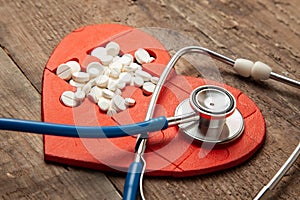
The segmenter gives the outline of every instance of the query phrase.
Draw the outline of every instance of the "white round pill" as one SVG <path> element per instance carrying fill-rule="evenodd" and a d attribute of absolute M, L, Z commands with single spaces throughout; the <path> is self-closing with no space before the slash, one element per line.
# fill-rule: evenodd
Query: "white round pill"
<path fill-rule="evenodd" d="M 137 76 L 139 77 L 135 77 L 134 76 L 133 81 L 134 86 L 139 87 L 143 86 L 144 82 L 144 81 L 141 77 Z"/>
<path fill-rule="evenodd" d="M 66 64 L 70 66 L 72 71 L 72 73 L 81 71 L 81 67 L 79 63 L 76 61 L 71 60 L 71 61 L 66 62 Z"/>
<path fill-rule="evenodd" d="M 96 80 L 96 85 L 102 88 L 106 88 L 109 80 L 109 77 L 105 75 L 100 75 Z"/>
<path fill-rule="evenodd" d="M 151 82 L 156 85 L 158 83 L 159 79 L 158 77 L 151 77 Z"/>
<path fill-rule="evenodd" d="M 108 90 L 115 91 L 117 89 L 118 81 L 115 79 L 109 79 L 107 87 Z"/>
<path fill-rule="evenodd" d="M 115 79 L 119 78 L 119 76 L 121 72 L 121 70 L 117 68 L 111 68 L 110 73 L 110 75 L 109 76 L 113 78 L 117 78 Z"/>
<path fill-rule="evenodd" d="M 61 98 L 60 98 L 62 102 L 65 106 L 71 107 L 75 107 L 79 104 L 77 100 L 76 102 L 75 93 L 71 91 L 65 91 L 61 96 Z"/>
<path fill-rule="evenodd" d="M 151 77 L 152 77 L 149 73 L 142 70 L 136 70 L 135 72 L 135 76 L 139 76 L 139 77 L 143 78 L 144 81 L 150 81 Z"/>
<path fill-rule="evenodd" d="M 109 42 L 106 46 L 107 54 L 113 56 L 117 56 L 119 54 L 120 48 L 119 44 L 118 44 L 115 42 Z"/>
<path fill-rule="evenodd" d="M 115 93 L 110 90 L 106 89 L 104 89 L 102 93 L 103 95 L 103 97 L 110 99 L 112 99 L 115 94 L 113 94 Z"/>
<path fill-rule="evenodd" d="M 155 84 L 154 84 L 151 82 L 146 82 L 143 84 L 143 88 L 141 89 L 143 89 L 143 93 L 146 95 L 151 95 L 153 92 L 155 88 Z"/>
<path fill-rule="evenodd" d="M 85 96 L 86 95 L 84 91 L 80 90 L 79 90 L 75 92 L 75 100 L 79 102 L 80 102 L 84 100 Z"/>
<path fill-rule="evenodd" d="M 88 94 L 90 91 L 92 87 L 92 84 L 90 83 L 85 84 L 82 88 L 82 91 L 86 94 Z"/>
<path fill-rule="evenodd" d="M 101 111 L 105 112 L 108 111 L 109 107 L 110 109 L 111 104 L 110 100 L 109 100 L 105 98 L 101 97 L 100 99 L 99 97 L 98 105 Z"/>
<path fill-rule="evenodd" d="M 109 66 L 110 69 L 115 69 L 113 68 L 120 70 L 121 71 L 123 67 L 123 66 L 120 62 L 116 61 L 118 62 L 112 62 Z"/>
<path fill-rule="evenodd" d="M 102 55 L 104 56 L 100 56 L 99 58 L 101 62 L 104 66 L 107 66 L 112 62 L 113 58 L 111 55 Z"/>
<path fill-rule="evenodd" d="M 82 88 L 85 84 L 86 83 L 80 83 L 73 80 L 70 80 L 69 83 L 71 86 L 78 88 Z"/>
<path fill-rule="evenodd" d="M 96 48 L 91 51 L 91 55 L 96 57 L 100 59 L 101 57 L 107 55 L 107 51 L 106 48 L 102 47 L 98 47 Z"/>
<path fill-rule="evenodd" d="M 91 92 L 89 92 L 87 96 L 87 97 L 90 101 L 94 103 L 98 103 L 98 99 L 95 93 Z"/>
<path fill-rule="evenodd" d="M 122 111 L 126 110 L 125 100 L 122 96 L 118 95 L 115 95 L 112 99 L 112 103 L 113 109 L 114 107 L 116 111 Z"/>
<path fill-rule="evenodd" d="M 132 77 L 132 75 L 130 73 L 126 72 L 122 72 L 119 77 L 119 83 L 121 83 L 130 84 Z"/>
<path fill-rule="evenodd" d="M 62 64 L 60 65 L 59 65 L 56 71 L 56 73 L 58 76 L 59 77 L 62 79 L 67 80 L 71 79 L 72 75 L 72 70 L 70 66 L 66 64 Z"/>
<path fill-rule="evenodd" d="M 125 98 L 125 104 L 126 106 L 131 107 L 135 105 L 136 103 L 136 101 L 132 98 Z"/>
<path fill-rule="evenodd" d="M 120 58 L 119 62 L 123 63 L 121 64 L 124 65 L 130 65 L 133 61 L 133 56 L 130 54 L 125 54 Z"/>
<path fill-rule="evenodd" d="M 93 86 L 90 92 L 95 94 L 98 99 L 101 97 L 102 97 L 103 93 L 102 95 L 103 89 L 104 88 L 99 88 L 98 86 L 94 86 L 94 88 Z"/>
<path fill-rule="evenodd" d="M 89 63 L 86 69 L 86 72 L 90 74 L 91 76 L 91 72 L 93 75 L 95 72 L 95 68 L 98 72 L 99 70 L 99 75 L 102 74 L 105 68 L 105 67 L 100 64 L 99 62 L 93 62 Z M 92 69 L 92 73 L 91 71 Z"/>
<path fill-rule="evenodd" d="M 141 64 L 147 63 L 151 62 L 151 59 L 150 54 L 144 49 L 140 48 L 134 53 L 136 54 L 134 54 L 137 61 Z"/>
<path fill-rule="evenodd" d="M 117 111 L 111 108 L 109 110 L 108 108 L 107 114 L 108 116 L 112 116 L 118 113 L 117 112 Z"/>
<path fill-rule="evenodd" d="M 84 83 L 84 82 L 88 82 L 90 78 L 90 75 L 88 73 L 82 72 L 74 72 L 72 75 L 73 80 L 77 82 Z"/>
<path fill-rule="evenodd" d="M 117 86 L 117 88 L 121 90 L 125 88 L 126 87 L 126 83 L 124 82 L 119 82 Z"/>

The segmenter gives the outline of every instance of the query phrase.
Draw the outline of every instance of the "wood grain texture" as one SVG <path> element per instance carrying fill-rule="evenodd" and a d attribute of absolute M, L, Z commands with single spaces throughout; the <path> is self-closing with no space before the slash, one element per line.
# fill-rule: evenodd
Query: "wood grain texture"
<path fill-rule="evenodd" d="M 1 116 L 36 120 L 40 120 L 40 97 L 43 68 L 52 51 L 62 38 L 74 29 L 84 25 L 100 23 L 119 23 L 137 27 L 159 27 L 179 31 L 201 45 L 234 58 L 241 57 L 262 61 L 272 66 L 274 71 L 292 78 L 300 79 L 300 45 L 299 41 L 300 29 L 300 1 L 296 0 L 287 1 L 281 0 L 258 0 L 232 1 L 228 0 L 204 1 L 139 0 L 135 1 L 74 0 L 58 1 L 48 1 L 22 0 L 10 1 L 0 0 L 0 44 L 2 48 L 0 55 L 1 96 L 0 100 Z M 300 140 L 300 112 L 299 90 L 283 85 L 272 80 L 259 83 L 234 76 L 234 71 L 218 63 L 224 82 L 241 90 L 256 102 L 265 117 L 267 125 L 267 137 L 263 148 L 250 160 L 242 165 L 226 171 L 190 178 L 178 179 L 146 177 L 144 183 L 146 199 L 251 199 L 272 177 L 285 161 Z M 119 199 L 123 189 L 125 175 L 114 175 L 82 169 L 44 164 L 42 152 L 42 140 L 40 136 L 1 131 L 0 139 L 0 199 L 7 199 Z M 298 199 L 300 195 L 300 163 L 299 159 L 275 190 L 271 199 Z"/>

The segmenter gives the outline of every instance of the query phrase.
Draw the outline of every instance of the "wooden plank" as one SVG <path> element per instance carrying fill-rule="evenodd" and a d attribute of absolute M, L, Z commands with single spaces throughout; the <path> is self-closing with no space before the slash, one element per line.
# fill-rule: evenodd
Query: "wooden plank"
<path fill-rule="evenodd" d="M 47 164 L 43 161 L 43 144 L 41 136 L 24 133 L 18 133 L 5 131 L 1 131 L 0 138 L 0 155 L 1 153 L 0 166 L 1 171 L 0 178 L 0 198 L 3 199 L 54 199 L 75 198 L 79 199 L 96 198 L 119 199 L 120 195 L 108 179 L 102 173 L 86 170 L 69 168 Z M 1 48 L 0 53 L 0 76 L 2 77 L 0 82 L 1 94 L 0 103 L 1 117 L 17 118 L 33 120 L 40 120 L 40 95 L 17 67 Z"/>
<path fill-rule="evenodd" d="M 17 64 L 33 86 L 40 92 L 42 72 L 45 64 L 52 50 L 65 35 L 76 28 L 86 24 L 116 22 L 138 27 L 156 26 L 181 31 L 204 46 L 233 57 L 245 57 L 255 60 L 259 59 L 269 64 L 279 73 L 287 74 L 291 78 L 299 78 L 299 36 L 299 1 L 293 0 L 287 2 L 282 0 L 270 1 L 257 0 L 233 1 L 224 0 L 216 1 L 142 1 L 78 1 L 8 1 L 0 0 L 0 44 L 8 50 L 11 57 Z M 240 89 L 252 98 L 262 110 L 267 122 L 267 137 L 266 142 L 262 150 L 248 162 L 231 170 L 197 177 L 183 179 L 145 178 L 146 198 L 153 199 L 251 199 L 262 186 L 267 183 L 285 161 L 299 140 L 299 105 L 299 91 L 271 80 L 260 85 L 255 82 L 233 76 L 234 72 L 220 64 L 223 79 L 228 84 Z M 299 160 L 280 184 L 272 197 L 280 199 L 296 199 L 299 195 Z M 77 173 L 69 171 L 68 176 L 62 176 L 63 172 L 59 173 L 55 179 L 61 184 L 50 191 L 56 197 L 61 194 L 58 189 L 67 185 L 71 188 L 78 190 L 69 180 L 74 180 L 74 176 L 84 173 L 79 179 L 96 179 L 93 173 L 85 176 L 86 169 Z M 28 139 L 29 135 L 23 135 L 27 138 L 25 147 L 22 142 L 17 143 L 26 149 L 27 143 L 34 146 L 35 155 L 42 142 L 38 136 Z M 123 191 L 124 176 L 113 176 L 106 174 L 119 191 Z M 15 117 L 25 118 L 29 117 L 28 113 L 24 114 L 17 109 L 7 106 L 5 111 Z M 14 192 L 14 196 L 5 196 L 5 198 L 27 195 L 30 188 Z M 21 156 L 16 156 L 25 162 L 20 163 L 8 162 L 7 167 L 29 162 L 36 163 Z M 30 119 L 40 118 L 38 107 Z M 13 189 L 2 189 L 0 193 L 12 193 Z M 66 191 L 63 196 L 67 198 L 76 198 Z M 15 189 L 25 185 L 21 182 L 15 182 Z M 4 148 L 5 152 L 14 150 L 12 145 Z M 88 197 L 93 198 L 93 191 L 86 191 Z M 37 159 L 43 167 L 49 168 L 41 160 Z M 10 156 L 3 156 L 5 160 L 11 161 Z M 83 198 L 85 194 L 82 189 L 79 196 Z M 14 137 L 5 132 L 11 137 L 8 141 L 14 141 Z M 9 103 L 2 100 L 4 106 Z M 61 178 L 64 182 L 60 183 Z"/>

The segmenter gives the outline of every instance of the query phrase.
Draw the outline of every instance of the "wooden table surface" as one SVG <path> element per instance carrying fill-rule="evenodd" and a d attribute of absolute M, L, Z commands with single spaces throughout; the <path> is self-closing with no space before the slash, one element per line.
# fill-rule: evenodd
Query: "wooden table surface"
<path fill-rule="evenodd" d="M 254 60 L 260 60 L 272 66 L 274 71 L 292 78 L 300 79 L 300 0 L 285 0 L 255 0 L 233 1 L 229 0 L 199 1 L 138 0 L 133 1 L 77 0 L 54 1 L 39 0 L 0 0 L 0 77 L 0 101 L 1 117 L 41 120 L 41 92 L 43 69 L 52 51 L 63 38 L 74 29 L 91 24 L 118 23 L 136 27 L 159 27 L 181 32 L 201 45 L 234 58 L 243 57 Z M 267 136 L 263 147 L 249 160 L 243 164 L 225 171 L 188 178 L 171 178 L 147 177 L 143 180 L 146 199 L 252 199 L 261 188 L 268 182 L 287 159 L 300 140 L 300 92 L 296 89 L 273 81 L 257 82 L 235 76 L 231 69 L 222 68 L 221 72 L 225 83 L 237 88 L 248 95 L 260 108 L 266 120 Z M 0 199 L 121 199 L 125 175 L 107 173 L 47 163 L 43 161 L 43 145 L 42 136 L 4 131 L 0 131 Z M 299 159 L 276 188 L 270 199 L 300 199 L 300 161 Z"/>

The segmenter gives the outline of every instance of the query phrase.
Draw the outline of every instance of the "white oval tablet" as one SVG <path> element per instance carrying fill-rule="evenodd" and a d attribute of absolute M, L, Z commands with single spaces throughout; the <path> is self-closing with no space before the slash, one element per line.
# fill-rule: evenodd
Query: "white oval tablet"
<path fill-rule="evenodd" d="M 135 72 L 135 76 L 137 76 L 142 77 L 144 81 L 150 81 L 151 77 L 152 77 L 149 73 L 142 70 L 136 70 Z"/>
<path fill-rule="evenodd" d="M 155 88 L 155 84 L 154 84 L 151 82 L 146 82 L 143 84 L 143 88 L 141 89 L 143 89 L 143 93 L 146 95 L 151 95 L 153 92 Z"/>
<path fill-rule="evenodd" d="M 122 96 L 118 95 L 116 95 L 112 98 L 112 102 L 113 108 L 115 108 L 116 111 L 122 111 L 126 110 L 125 100 Z"/>
<path fill-rule="evenodd" d="M 100 64 L 99 62 L 92 62 L 90 63 L 89 63 L 86 69 L 86 72 L 90 74 L 91 76 L 91 72 L 93 75 L 95 72 L 94 68 L 95 69 L 100 72 L 99 73 L 98 75 L 102 74 L 105 68 L 105 67 Z M 92 73 L 91 71 L 92 69 Z"/>
<path fill-rule="evenodd" d="M 98 47 L 96 48 L 91 51 L 91 55 L 96 57 L 100 59 L 100 57 L 107 55 L 107 51 L 106 48 L 102 47 Z"/>
<path fill-rule="evenodd" d="M 96 80 L 96 85 L 102 88 L 106 88 L 109 80 L 109 77 L 105 75 L 100 75 Z"/>
<path fill-rule="evenodd" d="M 84 83 L 80 83 L 73 80 L 70 80 L 69 83 L 70 85 L 75 87 L 77 88 L 81 88 L 86 84 Z"/>
<path fill-rule="evenodd" d="M 130 65 L 133 61 L 133 56 L 130 54 L 125 54 L 120 58 L 119 62 L 123 64 L 121 65 Z"/>
<path fill-rule="evenodd" d="M 103 96 L 102 91 L 103 93 L 103 88 L 99 88 L 98 86 L 94 86 L 94 88 L 93 86 L 90 92 L 95 94 L 98 99 Z"/>
<path fill-rule="evenodd" d="M 66 106 L 71 107 L 75 107 L 79 104 L 77 100 L 76 102 L 75 93 L 71 91 L 66 91 L 61 95 L 61 99 L 60 97 L 62 103 Z"/>
<path fill-rule="evenodd" d="M 87 97 L 90 101 L 94 103 L 98 103 L 98 99 L 95 93 L 91 92 L 89 93 L 88 93 Z"/>
<path fill-rule="evenodd" d="M 80 90 L 79 90 L 75 92 L 75 100 L 80 102 L 84 100 L 85 99 L 85 95 L 86 95 L 84 91 Z"/>
<path fill-rule="evenodd" d="M 66 62 L 66 64 L 70 66 L 72 71 L 72 73 L 81 71 L 81 67 L 79 63 L 76 61 L 71 60 L 71 61 Z"/>
<path fill-rule="evenodd" d="M 130 83 L 132 79 L 132 75 L 130 73 L 126 72 L 122 72 L 119 77 L 119 83 L 121 83 L 130 84 Z"/>
<path fill-rule="evenodd" d="M 136 101 L 132 98 L 125 98 L 125 104 L 126 106 L 131 107 L 135 105 L 136 103 Z"/>
<path fill-rule="evenodd" d="M 113 57 L 110 55 L 104 55 L 99 58 L 101 62 L 104 66 L 108 66 L 111 62 L 112 64 Z"/>
<path fill-rule="evenodd" d="M 136 59 L 140 64 L 149 63 L 151 59 L 150 55 L 145 49 L 139 48 L 135 53 L 135 55 L 134 53 Z"/>
<path fill-rule="evenodd" d="M 107 54 L 113 56 L 117 56 L 119 54 L 120 48 L 119 44 L 115 42 L 109 42 L 106 46 Z"/>
<path fill-rule="evenodd" d="M 158 77 L 151 77 L 151 82 L 156 85 L 158 83 L 159 79 Z"/>
<path fill-rule="evenodd" d="M 72 75 L 73 80 L 77 82 L 84 83 L 84 82 L 88 82 L 90 78 L 90 75 L 88 73 L 82 72 L 74 72 Z"/>
<path fill-rule="evenodd" d="M 62 64 L 60 65 L 59 65 L 56 71 L 56 73 L 58 76 L 59 77 L 62 79 L 67 80 L 71 79 L 72 75 L 72 70 L 70 66 L 66 64 Z"/>
<path fill-rule="evenodd" d="M 139 87 L 143 86 L 144 82 L 144 81 L 141 77 L 137 76 L 139 77 L 135 77 L 134 76 L 133 81 L 134 86 Z"/>
<path fill-rule="evenodd" d="M 107 112 L 108 117 L 109 116 L 112 116 L 118 113 L 117 112 L 117 111 L 111 108 L 109 108 Z"/>
<path fill-rule="evenodd" d="M 103 98 L 99 98 L 98 105 L 101 111 L 105 112 L 109 110 L 107 109 L 109 109 L 111 105 L 111 101 L 107 99 L 102 97 Z"/>
<path fill-rule="evenodd" d="M 112 99 L 115 94 L 113 94 L 115 93 L 110 90 L 106 89 L 104 89 L 102 93 L 103 95 L 103 97 L 110 99 Z"/>

